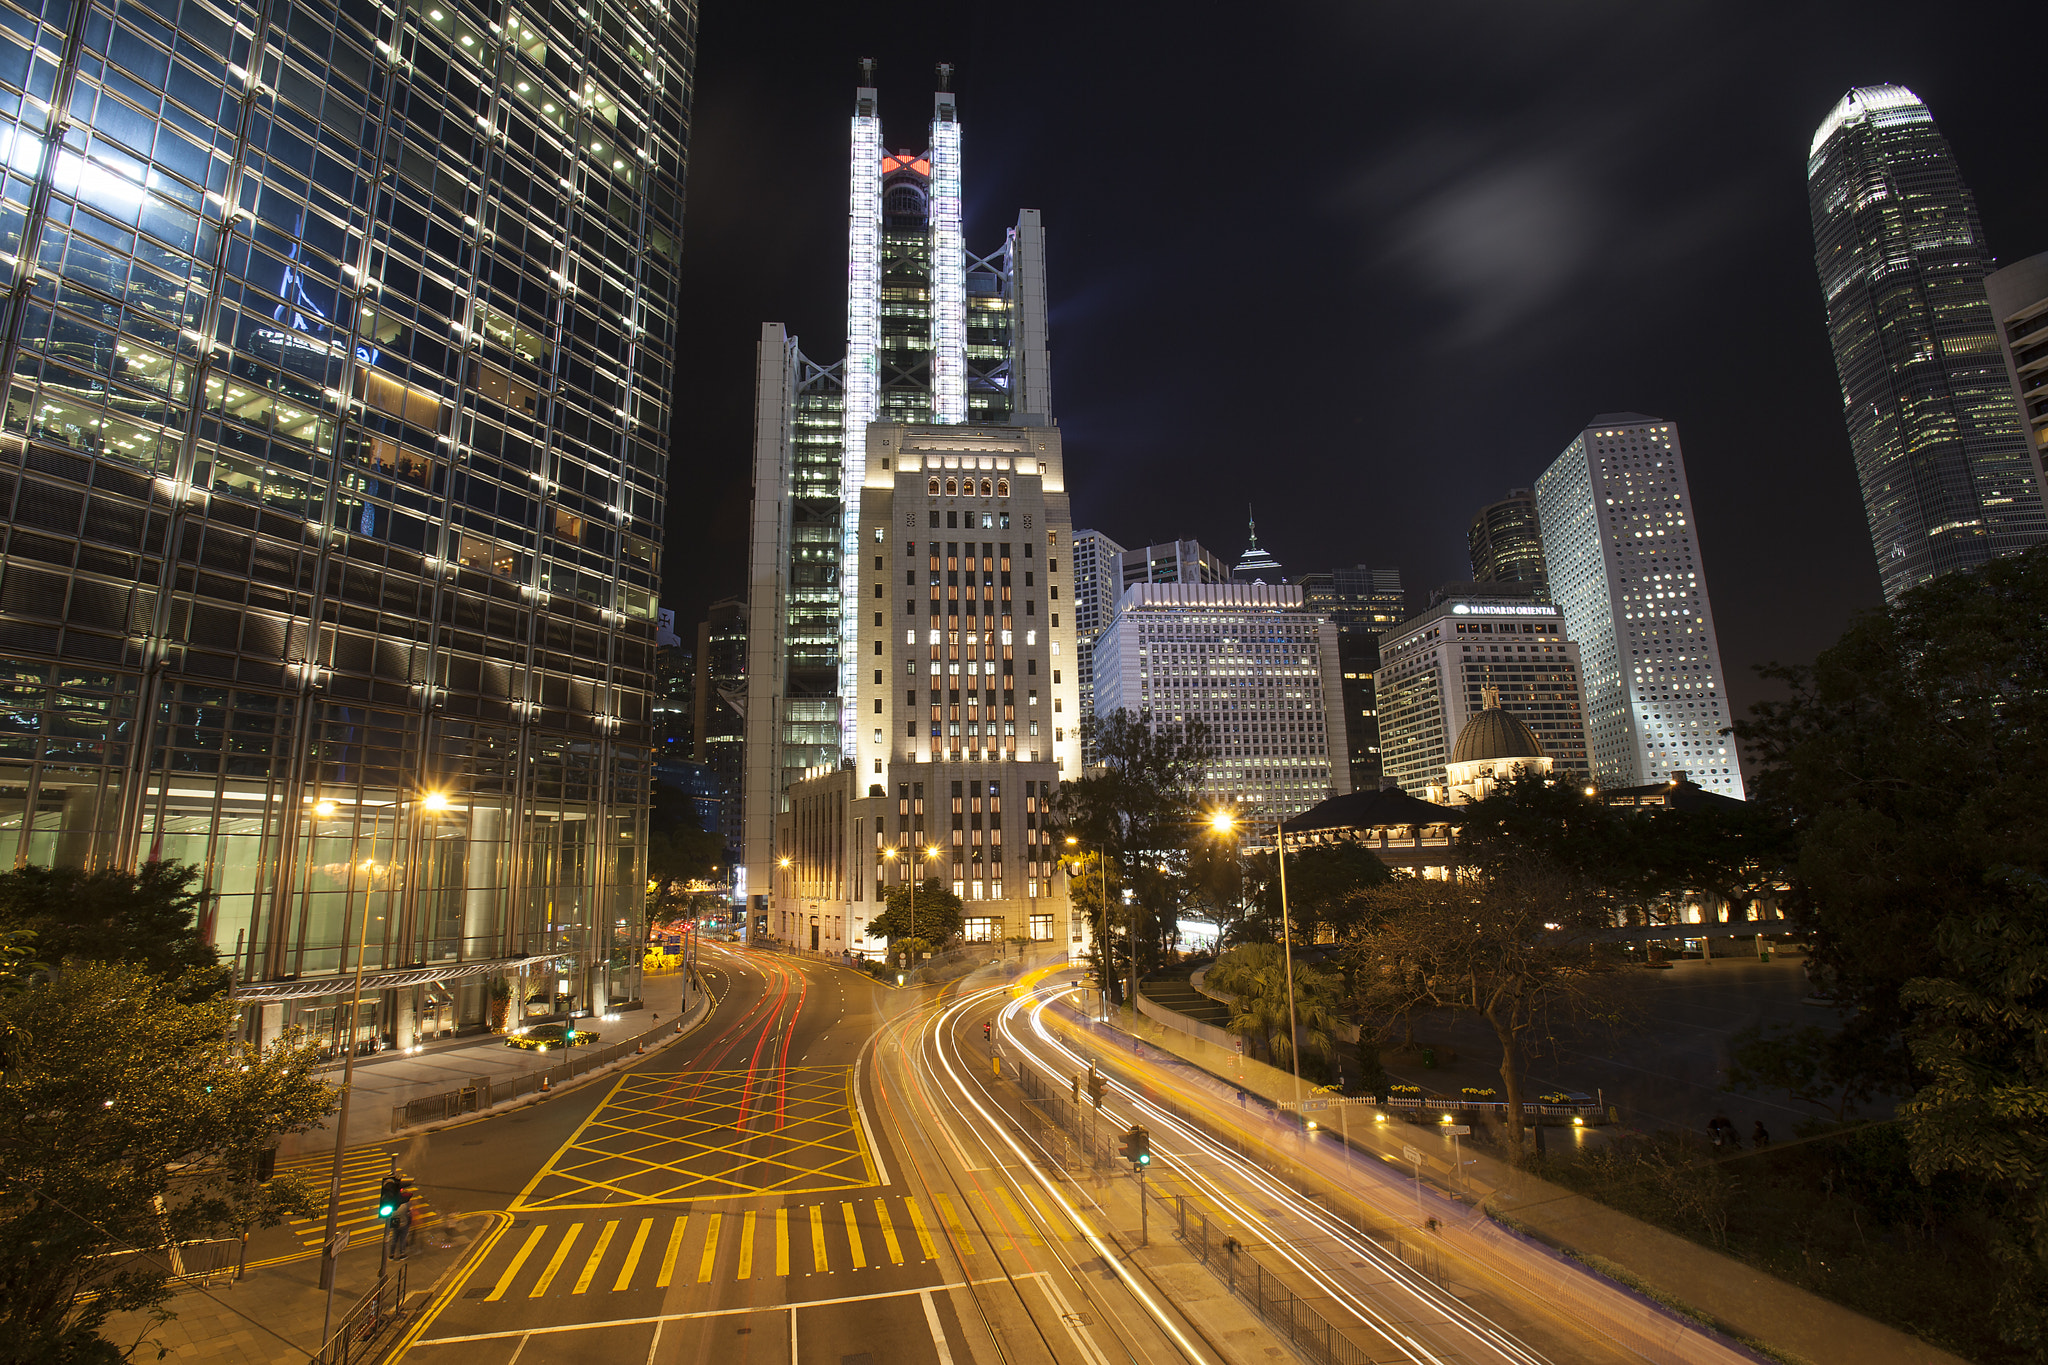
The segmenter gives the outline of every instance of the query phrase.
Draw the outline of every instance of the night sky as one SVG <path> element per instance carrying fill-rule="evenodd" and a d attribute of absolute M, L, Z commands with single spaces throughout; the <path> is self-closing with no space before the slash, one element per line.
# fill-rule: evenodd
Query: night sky
<path fill-rule="evenodd" d="M 1043 210 L 1048 238 L 1054 414 L 1063 430 L 1076 521 L 1133 546 L 1190 534 L 1234 562 L 1253 501 L 1261 539 L 1292 573 L 1362 562 L 1400 567 L 1417 606 L 1433 584 L 1467 576 L 1466 525 L 1477 506 L 1535 478 L 1595 413 L 1633 409 L 1679 423 L 1723 654 L 1738 715 L 1761 691 L 1752 664 L 1809 659 L 1879 597 L 1813 266 L 1803 167 L 1813 129 L 1849 86 L 1901 82 L 1927 101 L 1977 197 L 1992 251 L 2008 262 L 2048 249 L 2048 179 L 2040 146 L 2039 14 L 2017 5 L 1640 3 L 823 5 L 704 0 L 689 176 L 677 413 L 670 476 L 667 594 L 688 639 L 707 602 L 744 589 L 755 336 L 761 321 L 784 321 L 821 362 L 843 355 L 846 138 L 859 57 L 875 56 L 887 146 L 924 150 L 936 61 L 958 66 L 970 252 L 995 250 L 1020 205 Z"/>

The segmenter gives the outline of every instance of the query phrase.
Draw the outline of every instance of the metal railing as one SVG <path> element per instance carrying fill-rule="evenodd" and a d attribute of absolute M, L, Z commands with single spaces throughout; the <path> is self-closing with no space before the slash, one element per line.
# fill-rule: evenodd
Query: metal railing
<path fill-rule="evenodd" d="M 1194 1256 L 1301 1353 L 1319 1365 L 1373 1365 L 1375 1357 L 1294 1292 L 1234 1237 L 1219 1236 L 1203 1210 L 1190 1207 L 1185 1195 L 1160 1193 L 1142 1179 L 1136 1184 L 1145 1215 L 1158 1217 L 1157 1228 L 1170 1230 Z M 1036 1065 L 1019 1066 L 1013 1076 L 1028 1102 L 1027 1112 L 1040 1121 L 1036 1138 L 1050 1157 L 1070 1177 L 1107 1175 L 1124 1169 L 1112 1143 L 1123 1131 L 1115 1124 L 1097 1122 L 1092 1104 L 1074 1102 L 1074 1089 L 1048 1080 Z M 1368 1238 L 1423 1275 L 1434 1275 L 1427 1243 L 1405 1237 L 1398 1226 L 1376 1237 L 1354 1227 L 1355 1234 Z M 1178 1111 L 1178 1107 L 1149 1095 L 1148 1102 Z"/>
<path fill-rule="evenodd" d="M 435 1122 L 478 1111 L 561 1084 L 628 1056 L 664 1034 L 659 1028 L 618 1043 L 594 1049 L 577 1049 L 556 1065 L 510 1077 L 475 1077 L 467 1086 L 411 1099 L 392 1108 L 391 1132 L 422 1123 Z M 679 1020 L 674 1031 L 680 1032 L 683 1023 Z"/>
<path fill-rule="evenodd" d="M 344 1318 L 325 1344 L 316 1365 L 346 1365 L 373 1360 L 380 1349 L 380 1341 L 393 1331 L 401 1318 L 407 1295 L 407 1265 L 399 1260 Z"/>

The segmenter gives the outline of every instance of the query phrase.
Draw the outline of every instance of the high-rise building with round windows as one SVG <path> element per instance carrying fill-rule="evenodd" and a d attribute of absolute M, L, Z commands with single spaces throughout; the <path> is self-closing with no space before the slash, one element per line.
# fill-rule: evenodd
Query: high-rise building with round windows
<path fill-rule="evenodd" d="M 695 8 L 682 0 L 459 3 L 454 0 L 50 0 L 40 9 L 0 0 L 0 308 L 8 384 L 0 442 L 0 854 L 17 866 L 129 867 L 154 857 L 199 865 L 208 895 L 204 928 L 232 966 L 251 1036 L 298 1024 L 336 1042 L 405 1044 L 487 1023 L 496 979 L 513 985 L 515 1015 L 597 1010 L 637 997 L 652 671 Z M 360 942 L 366 982 L 359 1016 L 344 1018 Z"/>

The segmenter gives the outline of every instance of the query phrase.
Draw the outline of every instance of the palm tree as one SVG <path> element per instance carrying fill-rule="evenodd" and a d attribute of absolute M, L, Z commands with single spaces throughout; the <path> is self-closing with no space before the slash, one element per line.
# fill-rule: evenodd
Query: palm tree
<path fill-rule="evenodd" d="M 1236 946 L 1217 960 L 1204 977 L 1207 987 L 1232 997 L 1229 1030 L 1251 1041 L 1256 1053 L 1262 1044 L 1268 1061 L 1279 1068 L 1292 1066 L 1294 1043 L 1288 1029 L 1289 1011 L 1282 949 L 1275 944 L 1255 943 Z M 1295 1017 L 1303 1050 L 1313 1056 L 1328 1058 L 1338 992 L 1336 979 L 1324 973 L 1305 968 L 1295 973 Z"/>

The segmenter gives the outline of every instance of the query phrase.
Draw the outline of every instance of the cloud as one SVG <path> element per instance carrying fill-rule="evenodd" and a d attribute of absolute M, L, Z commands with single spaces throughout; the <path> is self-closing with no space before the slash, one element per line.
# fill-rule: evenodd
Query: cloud
<path fill-rule="evenodd" d="M 1705 252 L 1749 217 L 1757 198 L 1752 187 L 1734 179 L 1715 184 L 1668 175 L 1668 148 L 1641 130 L 1651 111 L 1607 109 L 1599 122 L 1560 127 L 1561 120 L 1536 110 L 1521 125 L 1546 130 L 1540 135 L 1439 125 L 1407 140 L 1402 150 L 1362 170 L 1343 194 L 1342 211 L 1364 226 L 1367 266 L 1378 282 L 1412 298 L 1434 319 L 1425 329 L 1437 347 L 1471 349 L 1533 327 L 1551 340 L 1589 320 L 1588 295 L 1643 288 L 1673 263 Z"/>

